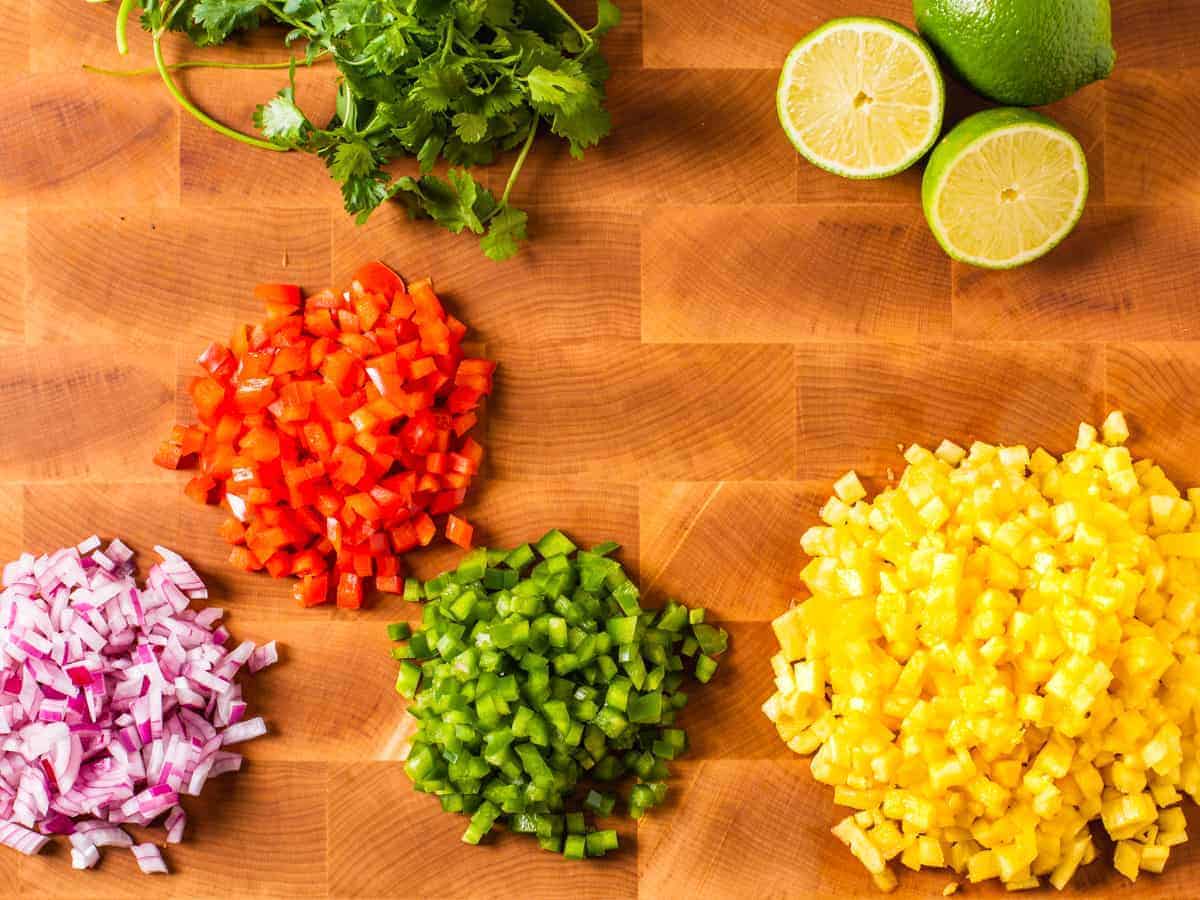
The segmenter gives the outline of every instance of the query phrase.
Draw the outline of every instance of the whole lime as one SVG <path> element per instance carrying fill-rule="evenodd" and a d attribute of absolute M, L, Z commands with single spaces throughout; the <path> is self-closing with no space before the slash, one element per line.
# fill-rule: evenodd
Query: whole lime
<path fill-rule="evenodd" d="M 1116 58 L 1112 45 L 1110 0 L 914 0 L 914 15 L 919 30 L 959 78 L 982 95 L 1003 104 L 1022 106 L 1041 105 L 1060 100 L 1086 85 L 1110 75 Z"/>

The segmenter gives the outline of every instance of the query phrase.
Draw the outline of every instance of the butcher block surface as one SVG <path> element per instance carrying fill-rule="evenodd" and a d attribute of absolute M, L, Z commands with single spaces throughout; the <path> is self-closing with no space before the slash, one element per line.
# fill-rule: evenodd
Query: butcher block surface
<path fill-rule="evenodd" d="M 1069 449 L 1077 424 L 1121 407 L 1132 422 L 1134 453 L 1154 457 L 1177 480 L 1200 485 L 1200 101 L 1200 16 L 1193 0 L 1114 0 L 1115 74 L 1048 110 L 1082 140 L 1091 170 L 1091 200 L 1076 233 L 1043 261 L 1006 274 L 952 264 L 928 233 L 919 205 L 919 170 L 882 182 L 846 182 L 801 162 L 777 125 L 773 97 L 779 64 L 798 37 L 832 15 L 877 14 L 912 23 L 905 0 L 619 0 L 626 21 L 607 41 L 614 134 L 579 164 L 548 139 L 538 144 L 513 199 L 530 210 L 533 241 L 515 261 L 492 264 L 469 236 L 455 237 L 387 208 L 356 228 L 317 159 L 238 146 L 181 114 L 157 79 L 92 76 L 79 66 L 149 65 L 149 37 L 137 31 L 127 61 L 113 50 L 113 7 L 74 0 L 0 0 L 6 44 L 0 82 L 6 115 L 0 142 L 0 554 L 50 550 L 92 534 L 123 537 L 148 563 L 158 542 L 195 561 L 236 638 L 280 641 L 282 662 L 252 681 L 246 693 L 272 734 L 247 745 L 244 773 L 215 779 L 190 809 L 187 841 L 164 851 L 174 875 L 140 876 L 131 854 L 111 849 L 95 872 L 74 872 L 62 843 L 33 859 L 0 852 L 0 894 L 7 897 L 684 898 L 873 896 L 867 874 L 828 831 L 843 814 L 758 710 L 772 690 L 770 623 L 798 593 L 799 540 L 837 476 L 854 467 L 874 489 L 902 465 L 898 445 L 981 439 Z M 513 545 L 556 525 L 582 543 L 614 539 L 654 605 L 670 595 L 709 608 L 733 635 L 727 662 L 684 713 L 694 748 L 677 767 L 667 806 L 619 827 L 623 848 L 606 860 L 574 864 L 509 835 L 472 849 L 458 842 L 465 823 L 410 787 L 401 763 L 411 725 L 395 692 L 384 622 L 419 619 L 419 608 L 385 596 L 361 612 L 296 608 L 288 582 L 232 571 L 216 529 L 221 515 L 182 496 L 183 476 L 150 465 L 155 445 L 190 405 L 181 387 L 204 343 L 259 315 L 252 284 L 277 279 L 321 289 L 377 257 L 411 279 L 428 276 L 500 367 L 482 438 L 489 455 L 466 512 L 484 542 Z M 284 84 L 283 71 L 182 73 L 180 83 L 211 114 L 248 130 L 252 109 Z M 1147 898 L 1195 897 L 1200 879 L 1200 843 L 1175 848 L 1166 872 L 1129 885 L 1097 861 L 1066 893 Z M 278 31 L 214 52 L 167 41 L 168 57 L 281 59 Z M 300 101 L 328 111 L 331 67 L 300 73 Z M 948 873 L 903 873 L 897 897 L 939 897 Z M 440 548 L 412 560 L 426 577 L 456 558 Z M 950 121 L 983 104 L 952 87 Z M 999 896 L 1003 890 L 971 886 L 964 896 Z"/>

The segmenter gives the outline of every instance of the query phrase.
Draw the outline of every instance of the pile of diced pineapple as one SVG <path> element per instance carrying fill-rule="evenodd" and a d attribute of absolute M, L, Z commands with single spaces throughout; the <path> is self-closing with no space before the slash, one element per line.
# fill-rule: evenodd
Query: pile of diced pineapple
<path fill-rule="evenodd" d="M 1097 853 L 1088 824 L 1097 817 L 1115 842 L 1114 867 L 1133 881 L 1141 871 L 1161 872 L 1173 846 L 1187 840 L 1180 791 L 1200 797 L 1200 516 L 1200 488 L 1181 493 L 1153 461 L 1131 459 L 1125 419 L 1115 411 L 1101 429 L 1081 424 L 1075 449 L 1059 460 L 1045 451 L 975 443 L 969 452 L 947 441 L 934 452 L 913 445 L 900 480 L 870 501 L 854 472 L 843 477 L 801 544 L 811 559 L 801 576 L 812 595 L 773 622 L 781 650 L 773 659 L 777 690 L 763 708 L 791 750 L 810 755 L 813 778 L 835 787 L 834 803 L 856 810 L 833 829 L 885 891 L 896 887 L 892 859 L 910 868 L 948 867 L 973 882 L 999 877 L 1009 889 L 1037 888 L 1043 875 L 1060 890 Z"/>

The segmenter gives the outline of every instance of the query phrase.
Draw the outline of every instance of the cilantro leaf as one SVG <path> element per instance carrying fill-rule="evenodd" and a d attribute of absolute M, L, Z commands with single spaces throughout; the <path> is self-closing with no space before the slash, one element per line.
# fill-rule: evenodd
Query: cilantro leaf
<path fill-rule="evenodd" d="M 203 30 L 204 39 L 197 43 L 214 44 L 221 44 L 237 31 L 252 29 L 258 26 L 262 12 L 268 8 L 261 0 L 197 0 L 191 12 L 191 20 Z"/>
<path fill-rule="evenodd" d="M 594 95 L 594 87 L 583 75 L 582 67 L 576 62 L 572 60 L 564 63 L 559 70 L 553 71 L 543 66 L 537 66 L 528 74 L 527 79 L 531 97 L 535 105 L 540 104 L 567 112 L 578 108 L 592 100 Z"/>
<path fill-rule="evenodd" d="M 297 102 L 294 81 L 255 110 L 254 124 L 275 147 L 318 155 L 340 186 L 346 209 L 361 222 L 387 198 L 404 203 L 414 217 L 429 218 L 454 233 L 469 231 L 480 236 L 481 250 L 493 260 L 515 255 L 527 235 L 528 215 L 506 203 L 540 130 L 565 140 L 576 158 L 600 141 L 612 128 L 605 106 L 605 85 L 610 72 L 597 42 L 622 21 L 616 0 L 596 0 L 595 24 L 586 29 L 556 2 L 545 0 L 137 0 L 144 26 L 159 40 L 165 31 L 184 32 L 197 45 L 219 44 L 263 24 L 282 26 L 286 44 L 303 39 L 307 64 L 329 55 L 337 66 L 339 81 L 334 115 L 323 127 L 314 124 Z M 466 170 L 516 151 L 503 196 L 499 199 Z M 382 167 L 400 157 L 416 158 L 420 175 L 393 179 Z M 452 166 L 443 177 L 431 174 L 443 160 Z"/>
<path fill-rule="evenodd" d="M 337 144 L 329 165 L 331 174 L 336 179 L 343 182 L 356 178 L 369 176 L 378 169 L 378 164 L 372 148 L 364 142 L 355 140 Z"/>
<path fill-rule="evenodd" d="M 288 87 L 280 91 L 278 95 L 266 104 L 258 106 L 254 114 L 254 123 L 268 139 L 282 146 L 298 148 L 303 145 L 312 127 L 307 118 L 294 100 L 294 88 Z"/>
<path fill-rule="evenodd" d="M 510 207 L 503 207 L 490 221 L 487 232 L 481 239 L 481 248 L 486 256 L 495 261 L 501 261 L 512 257 L 520 250 L 520 242 L 527 239 L 526 229 L 528 216 L 525 211 Z"/>

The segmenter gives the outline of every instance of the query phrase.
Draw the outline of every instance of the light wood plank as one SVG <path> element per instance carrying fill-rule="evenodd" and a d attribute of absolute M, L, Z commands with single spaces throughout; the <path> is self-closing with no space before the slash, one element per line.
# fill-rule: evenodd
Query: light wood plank
<path fill-rule="evenodd" d="M 32 203 L 75 208 L 140 204 L 157 207 L 177 205 L 179 196 L 178 117 L 172 100 L 155 84 L 137 80 L 106 78 L 72 70 L 56 74 L 36 74 L 15 80 L 6 86 L 10 120 L 0 132 L 0 207 L 23 206 Z"/>
<path fill-rule="evenodd" d="M 1144 207 L 1109 207 L 1094 205 L 1087 210 L 1075 234 L 1039 263 L 1006 272 L 993 272 L 955 263 L 954 334 L 962 338 L 986 340 L 1037 340 L 1060 335 L 1076 340 L 1193 340 L 1200 336 L 1200 324 L 1194 316 L 1196 295 L 1200 294 L 1200 210 L 1182 208 L 1154 210 Z"/>
<path fill-rule="evenodd" d="M 1200 469 L 1193 450 L 1200 435 L 1200 424 L 1189 412 L 1194 406 L 1194 386 L 1200 375 L 1200 343 L 1140 343 L 1113 345 L 1107 348 L 1107 397 L 1110 408 L 1123 410 L 1131 424 L 1132 436 L 1131 449 L 1136 456 L 1147 456 L 1157 461 L 1171 477 L 1179 482 L 1181 488 L 1200 485 Z"/>
<path fill-rule="evenodd" d="M 1112 5 L 1114 45 L 1117 52 L 1117 67 L 1122 68 L 1145 68 L 1168 69 L 1187 67 L 1200 67 L 1200 21 L 1193 3 L 1188 0 L 1118 0 Z"/>
<path fill-rule="evenodd" d="M 912 5 L 904 0 L 835 0 L 831 2 L 812 0 L 783 4 L 769 0 L 743 0 L 735 9 L 719 0 L 679 3 L 672 0 L 645 0 L 645 64 L 647 68 L 723 68 L 732 69 L 780 67 L 789 51 L 803 36 L 830 19 L 845 16 L 883 16 L 913 27 Z"/>
<path fill-rule="evenodd" d="M 1073 446 L 1078 422 L 1103 419 L 1103 349 L 1083 344 L 999 344 L 959 342 L 938 344 L 828 345 L 798 348 L 796 358 L 800 414 L 797 451 L 801 478 L 835 479 L 851 468 L 878 484 L 890 469 L 899 474 L 904 465 L 901 450 L 913 442 L 933 447 L 946 437 L 966 447 L 972 440 L 1040 445 L 1059 453 Z"/>
<path fill-rule="evenodd" d="M 508 834 L 499 829 L 476 848 L 464 847 L 460 839 L 468 818 L 443 813 L 435 797 L 414 792 L 401 763 L 361 763 L 332 769 L 329 799 L 329 866 L 331 894 L 336 897 L 483 898 L 518 896 L 529 898 L 560 898 L 569 883 L 570 896 L 584 900 L 616 900 L 638 896 L 635 830 L 629 819 L 609 819 L 618 830 L 622 846 L 619 851 L 597 863 L 573 865 L 559 856 L 541 851 L 530 836 Z"/>
<path fill-rule="evenodd" d="M 27 216 L 25 210 L 16 210 L 6 216 L 0 217 L 0 344 L 21 343 L 25 340 L 25 312 L 28 275 L 27 252 Z"/>
<path fill-rule="evenodd" d="M 254 283 L 268 281 L 298 282 L 307 290 L 319 290 L 330 285 L 330 213 L 325 210 L 293 210 L 284 215 L 272 210 L 168 210 L 153 212 L 131 209 L 86 211 L 66 218 L 54 212 L 33 212 L 30 224 L 30 302 L 27 314 L 30 340 L 50 342 L 128 342 L 139 345 L 179 344 L 185 360 L 192 360 L 212 339 L 226 341 L 237 324 L 261 320 L 263 306 L 251 296 Z"/>
<path fill-rule="evenodd" d="M 19 860 L 19 886 L 28 896 L 110 900 L 115 897 L 150 896 L 183 900 L 226 900 L 230 897 L 291 898 L 327 896 L 325 800 L 328 792 L 326 764 L 279 762 L 257 759 L 253 741 L 241 749 L 247 759 L 241 772 L 212 779 L 200 798 L 184 798 L 189 818 L 184 843 L 166 846 L 162 854 L 174 874 L 167 878 L 141 875 L 130 850 L 105 848 L 102 861 L 94 871 L 76 871 L 71 868 L 65 839 L 55 839 L 55 850 Z M 136 832 L 162 845 L 162 829 Z"/>
<path fill-rule="evenodd" d="M 356 268 L 372 258 L 388 261 L 409 281 L 432 275 L 437 290 L 478 339 L 503 347 L 515 343 L 548 343 L 576 340 L 581 333 L 593 340 L 634 341 L 639 335 L 640 275 L 639 216 L 631 211 L 577 207 L 530 208 L 531 241 L 514 259 L 498 264 L 485 257 L 471 235 L 456 236 L 428 222 L 410 222 L 403 208 L 392 204 L 376 212 L 365 226 L 358 226 L 349 218 L 334 212 L 334 264 L 339 284 L 351 277 Z"/>
<path fill-rule="evenodd" d="M 771 203 L 790 196 L 795 189 L 796 155 L 779 127 L 771 98 L 778 75 L 771 71 L 724 72 L 695 70 L 675 70 L 663 72 L 616 72 L 607 87 L 614 131 L 597 147 L 586 152 L 583 161 L 573 161 L 562 141 L 540 141 L 530 155 L 512 197 L 517 205 L 570 203 L 586 206 L 660 203 Z"/>
<path fill-rule="evenodd" d="M 175 393 L 173 349 L 160 346 L 132 355 L 125 346 L 109 344 L 58 348 L 52 352 L 42 347 L 13 347 L 0 356 L 0 415 L 11 425 L 0 433 L 0 481 L 27 480 L 164 479 L 168 473 L 157 476 L 149 459 L 172 422 Z"/>
<path fill-rule="evenodd" d="M 498 391 L 492 403 L 488 444 L 493 472 L 503 478 L 530 480 L 569 478 L 609 480 L 763 479 L 786 476 L 793 467 L 790 350 L 780 346 L 717 347 L 694 345 L 628 348 L 599 343 L 588 343 L 567 347 L 511 347 L 497 376 Z"/>
<path fill-rule="evenodd" d="M 713 207 L 663 207 L 649 213 L 643 229 L 643 339 L 653 342 L 692 341 L 717 343 L 791 341 L 836 337 L 902 339 L 947 337 L 950 330 L 950 262 L 931 236 L 919 210 L 778 206 L 758 206 L 729 210 Z"/>
<path fill-rule="evenodd" d="M 1194 209 L 1200 198 L 1200 181 L 1191 175 L 1200 152 L 1200 110 L 1191 100 L 1192 88 L 1200 74 L 1200 68 L 1163 71 L 1118 69 L 1108 83 L 1105 156 L 1108 172 L 1107 201 L 1117 205 L 1188 206 Z"/>
<path fill-rule="evenodd" d="M 677 597 L 687 604 L 707 607 L 718 619 L 740 621 L 769 621 L 785 610 L 798 588 L 798 574 L 802 565 L 799 540 L 824 499 L 813 487 L 777 482 L 727 482 L 642 483 L 640 493 L 642 548 L 642 585 L 655 606 L 668 597 Z"/>

